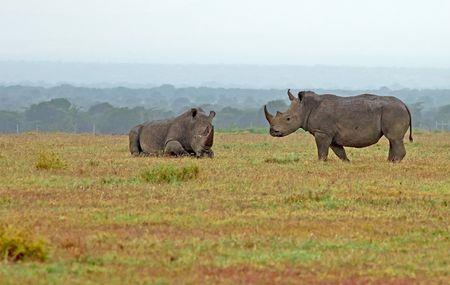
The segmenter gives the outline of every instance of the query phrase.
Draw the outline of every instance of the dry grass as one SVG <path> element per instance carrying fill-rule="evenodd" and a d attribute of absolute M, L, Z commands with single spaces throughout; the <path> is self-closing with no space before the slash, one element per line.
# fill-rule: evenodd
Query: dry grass
<path fill-rule="evenodd" d="M 23 135 L 0 136 L 0 215 L 2 224 L 27 229 L 47 240 L 52 253 L 46 261 L 4 262 L 0 265 L 0 284 L 81 284 L 92 283 L 125 284 L 148 283 L 336 283 L 358 284 L 363 283 L 393 284 L 426 283 L 449 283 L 450 171 L 450 134 L 423 133 L 415 136 L 415 143 L 406 143 L 407 157 L 400 165 L 386 163 L 388 147 L 385 140 L 369 148 L 347 150 L 351 163 L 342 163 L 330 153 L 330 161 L 324 163 L 316 161 L 316 151 L 312 136 L 305 134 L 295 134 L 282 139 L 258 134 L 216 134 L 215 159 L 169 158 L 158 157 L 134 158 L 128 152 L 127 137 L 30 133 Z M 198 166 L 197 178 L 174 183 L 147 183 L 140 175 L 155 166 L 169 164 L 178 169 L 188 165 Z M 66 166 L 53 172 L 36 169 L 36 155 L 43 149 L 57 152 Z"/>

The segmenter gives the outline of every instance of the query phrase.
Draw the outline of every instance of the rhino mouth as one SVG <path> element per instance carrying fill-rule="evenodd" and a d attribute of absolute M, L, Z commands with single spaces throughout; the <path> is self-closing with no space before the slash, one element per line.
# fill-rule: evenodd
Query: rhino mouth
<path fill-rule="evenodd" d="M 278 131 L 275 130 L 271 128 L 270 131 L 270 135 L 274 137 L 283 137 L 284 135 L 282 132 Z"/>

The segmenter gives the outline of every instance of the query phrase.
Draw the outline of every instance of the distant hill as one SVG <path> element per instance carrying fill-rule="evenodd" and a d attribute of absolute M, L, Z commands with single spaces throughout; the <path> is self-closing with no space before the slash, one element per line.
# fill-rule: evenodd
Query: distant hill
<path fill-rule="evenodd" d="M 16 85 L 53 86 L 63 84 L 69 84 L 88 87 L 152 87 L 164 84 L 171 84 L 177 87 L 195 86 L 235 88 L 284 89 L 288 88 L 307 89 L 345 89 L 349 90 L 364 89 L 377 89 L 383 87 L 387 87 L 394 90 L 405 88 L 420 89 L 450 89 L 450 69 L 422 68 L 355 67 L 332 66 L 256 65 L 168 65 L 124 63 L 71 63 L 49 62 L 20 62 L 0 61 L 0 85 Z"/>

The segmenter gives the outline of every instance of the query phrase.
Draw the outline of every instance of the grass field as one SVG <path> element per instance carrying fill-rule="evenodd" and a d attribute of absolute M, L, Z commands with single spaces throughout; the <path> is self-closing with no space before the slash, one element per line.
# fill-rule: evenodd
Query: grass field
<path fill-rule="evenodd" d="M 21 235 L 13 240 L 19 245 L 30 243 L 42 248 L 41 260 L 30 251 L 14 257 L 3 249 L 0 265 L 0 284 L 65 284 L 230 283 L 343 283 L 350 284 L 373 283 L 381 284 L 450 283 L 450 133 L 415 133 L 415 142 L 406 144 L 407 156 L 401 164 L 387 163 L 388 142 L 383 138 L 377 145 L 363 149 L 347 149 L 351 163 L 342 163 L 331 152 L 327 163 L 318 162 L 313 137 L 301 132 L 284 138 L 273 138 L 265 134 L 215 134 L 215 159 L 134 158 L 129 155 L 127 136 L 104 136 L 30 133 L 21 135 L 0 135 L 0 225 L 4 230 L 3 242 L 12 240 L 8 236 Z M 162 168 L 171 179 L 153 179 Z M 187 172 L 179 179 L 173 174 L 180 169 Z"/>

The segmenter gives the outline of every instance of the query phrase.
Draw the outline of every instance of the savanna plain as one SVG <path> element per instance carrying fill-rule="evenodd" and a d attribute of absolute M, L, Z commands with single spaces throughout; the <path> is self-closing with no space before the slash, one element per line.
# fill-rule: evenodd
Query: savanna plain
<path fill-rule="evenodd" d="M 448 284 L 450 280 L 450 210 L 450 133 L 415 132 L 415 142 L 406 142 L 407 157 L 399 164 L 387 163 L 388 143 L 383 137 L 377 145 L 362 149 L 346 149 L 351 163 L 340 162 L 330 151 L 328 162 L 318 162 L 313 136 L 300 132 L 283 138 L 272 138 L 268 134 L 238 133 L 216 133 L 214 145 L 215 159 L 147 157 L 133 157 L 128 153 L 128 136 L 106 136 L 34 133 L 0 136 L 0 284 L 175 284 L 247 283 L 262 284 L 287 283 L 404 284 L 419 283 Z"/>

